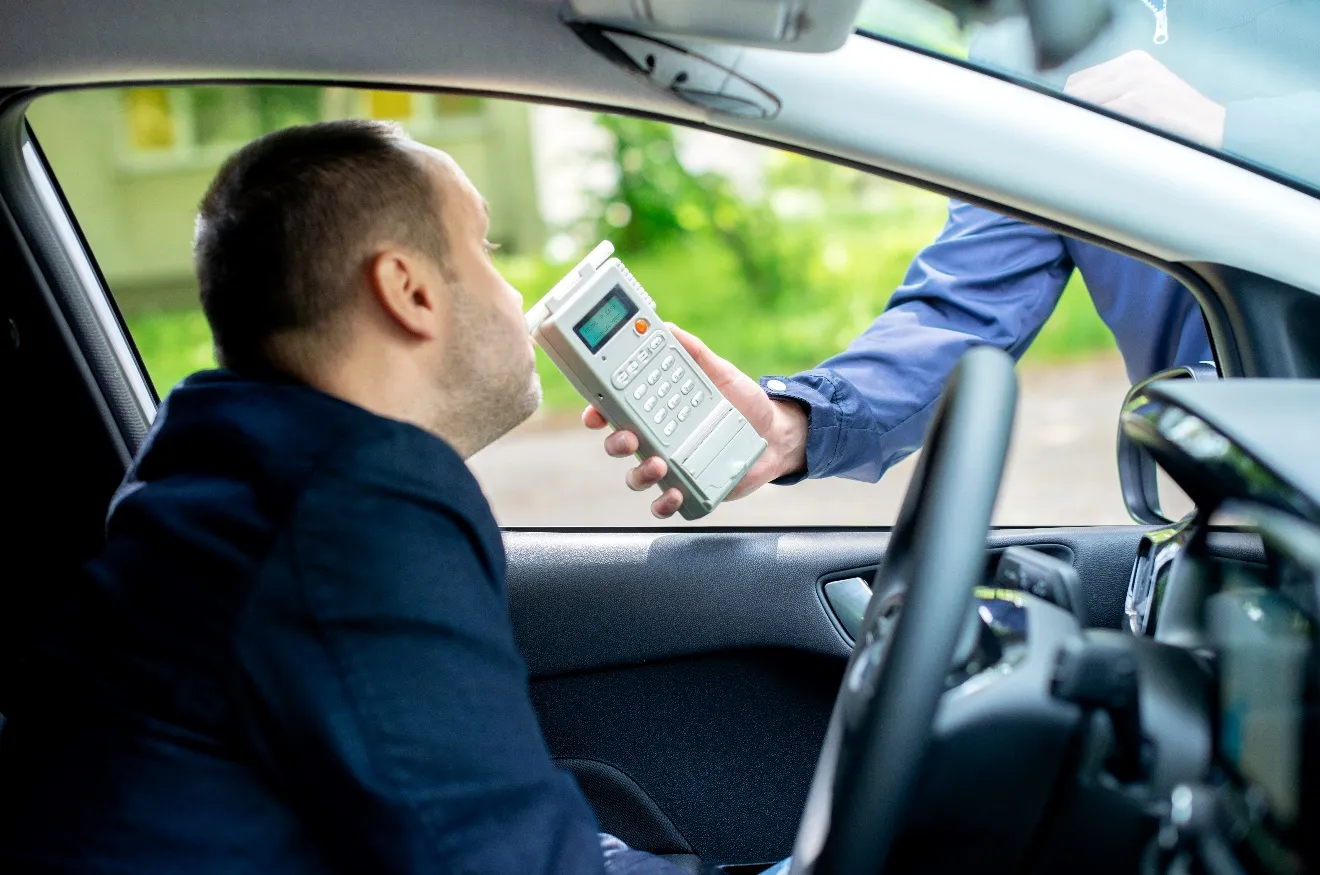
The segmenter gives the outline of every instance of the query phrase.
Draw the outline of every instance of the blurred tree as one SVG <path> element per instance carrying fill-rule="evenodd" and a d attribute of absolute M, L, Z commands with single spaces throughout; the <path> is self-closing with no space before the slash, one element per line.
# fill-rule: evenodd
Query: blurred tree
<path fill-rule="evenodd" d="M 789 226 L 777 216 L 767 200 L 744 201 L 728 178 L 716 172 L 695 174 L 685 169 L 677 155 L 674 126 L 641 119 L 599 115 L 596 123 L 612 135 L 611 159 L 617 169 L 616 186 L 602 197 L 595 211 L 597 235 L 611 239 L 621 251 L 638 252 L 679 245 L 692 236 L 713 238 L 733 255 L 757 305 L 767 310 L 776 307 L 786 294 L 803 288 L 818 247 L 818 230 L 807 224 Z"/>

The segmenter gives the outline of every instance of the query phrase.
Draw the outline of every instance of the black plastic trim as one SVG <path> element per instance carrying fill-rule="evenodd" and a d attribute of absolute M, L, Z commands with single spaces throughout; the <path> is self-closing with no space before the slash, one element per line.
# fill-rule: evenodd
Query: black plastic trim
<path fill-rule="evenodd" d="M 693 531 L 657 529 L 629 531 L 505 531 L 504 540 L 508 555 L 510 608 L 516 636 L 534 679 L 730 650 L 782 648 L 844 660 L 852 650 L 824 602 L 821 582 L 875 569 L 888 543 L 888 533 L 872 530 L 830 531 Z M 1082 578 L 1082 600 L 1093 625 L 1118 628 L 1137 544 L 1145 529 L 1134 527 L 995 531 L 988 542 L 991 549 L 1019 545 L 1067 548 Z"/>
<path fill-rule="evenodd" d="M 85 370 L 89 393 L 106 418 L 109 436 L 115 442 L 126 468 L 150 427 L 138 407 L 121 364 L 98 317 L 88 300 L 59 240 L 45 216 L 21 153 L 28 136 L 24 112 L 35 92 L 12 93 L 0 108 L 0 196 L 12 216 L 14 226 L 28 253 L 35 275 L 41 279 L 48 303 L 66 335 L 70 353 Z"/>
<path fill-rule="evenodd" d="M 1241 376 L 1254 377 L 1320 378 L 1320 296 L 1241 269 L 1208 263 L 1194 263 L 1187 266 L 1203 278 L 1213 298 L 1224 303 L 1225 326 L 1236 340 L 1241 352 Z"/>
<path fill-rule="evenodd" d="M 12 95 L 0 108 L 0 218 L 22 251 L 35 285 L 81 379 L 105 429 L 105 440 L 110 443 L 126 470 L 137 444 L 132 430 L 123 427 L 124 413 L 137 411 L 130 393 L 124 382 L 107 381 L 103 378 L 113 366 L 113 353 L 101 335 L 87 301 L 65 292 L 77 284 L 67 264 L 53 265 L 48 253 L 62 251 L 53 233 L 40 218 L 40 208 L 23 171 L 22 148 L 26 129 L 22 113 L 25 101 L 16 106 Z M 101 344 L 82 342 L 90 336 L 101 337 Z"/>

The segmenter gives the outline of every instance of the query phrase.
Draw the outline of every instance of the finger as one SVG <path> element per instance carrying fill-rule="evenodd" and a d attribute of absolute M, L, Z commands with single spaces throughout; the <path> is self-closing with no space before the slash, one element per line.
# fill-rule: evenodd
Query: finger
<path fill-rule="evenodd" d="M 749 477 L 745 477 L 742 481 L 729 492 L 724 501 L 734 501 L 740 499 L 753 492 L 762 484 L 753 480 Z"/>
<path fill-rule="evenodd" d="M 1065 93 L 1073 98 L 1099 106 L 1105 106 L 1139 86 L 1135 76 L 1116 75 L 1092 79 L 1079 83 L 1074 83 L 1070 80 L 1065 86 Z"/>
<path fill-rule="evenodd" d="M 1069 76 L 1065 83 L 1064 90 L 1065 94 L 1094 102 L 1118 90 L 1130 88 L 1144 79 L 1149 79 L 1148 66 L 1137 57 L 1138 53 L 1129 53 L 1109 61 L 1077 72 Z"/>
<path fill-rule="evenodd" d="M 755 381 L 741 372 L 733 365 L 713 352 L 704 342 L 694 335 L 668 322 L 669 328 L 679 340 L 692 357 L 694 362 L 712 381 L 720 392 L 728 396 L 741 390 L 742 395 L 752 391 L 762 394 Z M 728 399 L 737 406 L 737 401 L 733 398 Z M 741 381 L 744 385 L 737 387 Z"/>
<path fill-rule="evenodd" d="M 1141 93 L 1139 87 L 1132 87 L 1126 84 L 1122 84 L 1089 93 L 1080 93 L 1072 96 L 1079 100 L 1097 107 L 1113 110 L 1116 104 L 1137 94 Z"/>
<path fill-rule="evenodd" d="M 1065 84 L 1065 92 L 1071 84 L 1087 85 L 1115 77 L 1125 76 L 1150 66 L 1149 62 L 1154 60 L 1148 53 L 1141 51 L 1130 51 L 1117 57 L 1095 65 L 1076 71 L 1069 76 Z"/>
<path fill-rule="evenodd" d="M 1105 105 L 1107 109 L 1119 115 L 1141 122 L 1154 125 L 1168 129 L 1173 133 L 1187 135 L 1175 122 L 1175 119 L 1163 116 L 1158 106 L 1152 106 L 1150 101 L 1137 93 L 1128 93 L 1110 102 Z"/>
<path fill-rule="evenodd" d="M 661 497 L 655 500 L 651 505 L 652 515 L 659 519 L 666 519 L 678 511 L 682 503 L 683 497 L 681 492 L 676 488 L 671 488 L 663 493 Z"/>
<path fill-rule="evenodd" d="M 600 429 L 607 426 L 608 422 L 604 416 L 592 406 L 588 406 L 583 412 L 582 417 L 582 421 L 585 426 L 590 429 Z"/>
<path fill-rule="evenodd" d="M 728 364 L 713 353 L 708 346 L 696 336 L 672 323 L 667 323 L 667 326 L 692 357 L 697 366 L 710 375 L 713 370 L 718 370 L 720 365 Z"/>
<path fill-rule="evenodd" d="M 660 457 L 654 456 L 645 460 L 626 474 L 625 481 L 629 488 L 635 491 L 643 491 L 657 484 L 667 473 L 666 463 Z"/>
<path fill-rule="evenodd" d="M 753 492 L 770 481 L 775 476 L 774 463 L 771 458 L 771 454 L 767 452 L 752 465 L 750 469 L 734 487 L 726 497 L 726 501 L 737 500 Z"/>
<path fill-rule="evenodd" d="M 726 501 L 737 500 L 755 491 L 767 482 L 769 478 L 765 469 L 758 464 L 749 471 L 729 493 L 726 497 Z"/>
<path fill-rule="evenodd" d="M 639 450 L 639 439 L 635 433 L 625 430 L 615 432 L 607 436 L 604 442 L 604 447 L 608 455 L 617 458 L 624 458 L 632 455 Z"/>
<path fill-rule="evenodd" d="M 1146 90 L 1173 76 L 1167 68 L 1152 56 L 1143 51 L 1132 51 L 1108 62 L 1073 74 L 1065 83 L 1065 93 L 1075 98 L 1108 108 L 1115 101 L 1131 93 Z"/>

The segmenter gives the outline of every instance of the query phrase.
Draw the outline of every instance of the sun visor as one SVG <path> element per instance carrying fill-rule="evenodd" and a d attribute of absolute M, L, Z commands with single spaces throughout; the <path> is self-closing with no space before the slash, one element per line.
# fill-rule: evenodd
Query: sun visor
<path fill-rule="evenodd" d="M 804 52 L 829 52 L 841 47 L 852 31 L 863 0 L 566 0 L 568 17 L 578 22 L 633 30 L 654 35 L 692 38 Z"/>

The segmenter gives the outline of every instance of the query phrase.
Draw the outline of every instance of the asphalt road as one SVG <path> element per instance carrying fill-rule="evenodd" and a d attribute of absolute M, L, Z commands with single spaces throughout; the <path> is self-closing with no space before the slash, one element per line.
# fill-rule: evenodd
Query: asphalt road
<path fill-rule="evenodd" d="M 1000 525 L 1130 524 L 1121 501 L 1115 462 L 1116 418 L 1128 385 L 1120 359 L 1108 357 L 1076 363 L 1021 368 L 1019 406 L 1008 470 L 995 515 Z M 601 435 L 582 428 L 573 416 L 541 414 L 473 458 L 472 465 L 503 526 L 556 526 L 623 527 L 690 525 L 678 518 L 660 523 L 649 514 L 649 502 L 659 491 L 637 495 L 622 483 L 629 462 L 607 458 L 600 447 Z M 884 525 L 893 523 L 912 469 L 912 458 L 888 472 L 879 484 L 833 479 L 808 481 L 792 487 L 766 487 L 744 499 L 722 505 L 700 525 L 764 527 Z"/>

